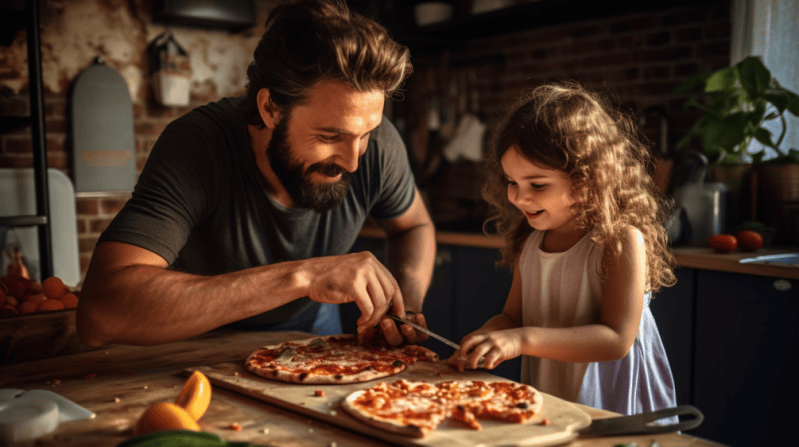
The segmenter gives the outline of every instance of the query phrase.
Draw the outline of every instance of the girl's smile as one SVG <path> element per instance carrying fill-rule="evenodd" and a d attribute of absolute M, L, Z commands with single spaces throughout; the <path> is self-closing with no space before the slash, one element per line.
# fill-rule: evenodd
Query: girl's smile
<path fill-rule="evenodd" d="M 532 162 L 522 155 L 515 146 L 511 146 L 502 157 L 501 161 L 508 186 L 507 192 L 509 201 L 523 212 L 532 227 L 539 230 L 550 230 L 554 232 L 573 232 L 577 230 L 576 221 L 576 215 L 572 207 L 576 203 L 571 194 L 571 185 L 569 177 L 565 172 L 540 166 Z"/>

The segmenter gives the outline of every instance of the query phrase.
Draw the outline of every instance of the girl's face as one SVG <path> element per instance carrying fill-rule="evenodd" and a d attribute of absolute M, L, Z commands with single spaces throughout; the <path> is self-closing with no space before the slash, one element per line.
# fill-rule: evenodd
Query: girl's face
<path fill-rule="evenodd" d="M 513 145 L 505 152 L 501 159 L 502 164 L 508 186 L 507 191 L 509 201 L 524 213 L 531 227 L 538 230 L 550 230 L 554 232 L 572 232 L 577 230 L 576 214 L 571 206 L 576 202 L 571 193 L 570 180 L 564 171 L 542 167 L 531 162 Z"/>

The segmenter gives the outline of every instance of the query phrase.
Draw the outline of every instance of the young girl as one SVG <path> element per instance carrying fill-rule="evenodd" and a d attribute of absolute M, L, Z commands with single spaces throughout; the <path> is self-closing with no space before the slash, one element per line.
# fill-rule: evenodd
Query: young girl
<path fill-rule="evenodd" d="M 540 86 L 519 100 L 499 126 L 489 162 L 489 179 L 482 191 L 496 213 L 485 225 L 493 224 L 506 241 L 501 263 L 513 267 L 512 285 L 503 312 L 463 339 L 460 349 L 447 362 L 462 371 L 464 367 L 476 368 L 481 360 L 489 370 L 506 360 L 523 355 L 521 381 L 563 399 L 624 414 L 634 414 L 675 406 L 676 402 L 671 370 L 648 304 L 652 293 L 675 283 L 664 223 L 667 202 L 657 193 L 648 170 L 651 162 L 647 148 L 637 139 L 631 120 L 614 110 L 601 97 L 573 83 Z"/>

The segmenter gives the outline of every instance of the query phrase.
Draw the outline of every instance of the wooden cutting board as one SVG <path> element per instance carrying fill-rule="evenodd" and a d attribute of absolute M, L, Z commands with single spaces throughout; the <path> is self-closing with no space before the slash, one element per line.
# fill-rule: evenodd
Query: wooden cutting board
<path fill-rule="evenodd" d="M 460 373 L 446 365 L 444 361 L 416 363 L 398 375 L 365 383 L 326 385 L 307 385 L 286 383 L 259 377 L 246 371 L 243 361 L 235 363 L 224 363 L 185 369 L 184 373 L 188 375 L 197 370 L 206 375 L 212 384 L 337 426 L 398 445 L 415 447 L 420 446 L 455 447 L 478 446 L 543 446 L 561 444 L 577 437 L 576 431 L 591 424 L 591 418 L 587 413 L 566 401 L 544 393 L 544 403 L 541 415 L 529 423 L 520 425 L 480 419 L 482 430 L 471 430 L 454 421 L 448 420 L 441 424 L 435 432 L 423 439 L 413 438 L 389 433 L 361 422 L 345 412 L 340 404 L 346 396 L 355 391 L 368 388 L 380 381 L 406 380 L 436 382 L 452 380 L 508 381 L 503 378 L 480 371 L 470 370 Z M 315 396 L 315 390 L 324 390 L 324 397 Z M 540 423 L 541 419 L 546 419 L 550 422 L 546 426 Z"/>

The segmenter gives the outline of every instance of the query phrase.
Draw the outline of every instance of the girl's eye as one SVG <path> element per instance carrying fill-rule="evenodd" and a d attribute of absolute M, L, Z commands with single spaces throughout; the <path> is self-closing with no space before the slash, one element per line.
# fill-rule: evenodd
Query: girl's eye
<path fill-rule="evenodd" d="M 534 183 L 530 185 L 535 189 L 538 190 L 544 189 L 542 188 L 546 187 L 546 184 L 534 184 Z"/>

